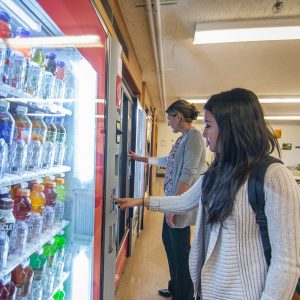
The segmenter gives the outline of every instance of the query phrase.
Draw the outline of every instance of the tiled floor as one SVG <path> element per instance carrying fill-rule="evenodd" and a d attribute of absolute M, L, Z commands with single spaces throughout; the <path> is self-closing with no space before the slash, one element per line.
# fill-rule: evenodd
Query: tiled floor
<path fill-rule="evenodd" d="M 136 242 L 133 255 L 129 258 L 127 260 L 115 298 L 117 300 L 160 300 L 167 299 L 160 297 L 157 293 L 158 289 L 167 287 L 169 276 L 167 260 L 161 238 L 161 231 L 163 218 L 163 214 L 147 211 L 145 218 L 144 228 Z M 156 178 L 154 195 L 162 194 L 163 190 L 163 178 Z"/>

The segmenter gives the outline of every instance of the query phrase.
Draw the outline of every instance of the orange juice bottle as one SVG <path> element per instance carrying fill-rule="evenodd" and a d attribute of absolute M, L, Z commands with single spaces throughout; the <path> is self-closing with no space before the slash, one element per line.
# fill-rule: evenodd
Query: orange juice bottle
<path fill-rule="evenodd" d="M 46 198 L 44 192 L 43 194 L 44 189 L 44 185 L 40 184 L 34 184 L 32 190 L 30 194 L 30 196 L 32 207 L 32 212 L 37 212 L 41 214 L 42 214 L 44 207 L 44 206 L 46 203 Z"/>

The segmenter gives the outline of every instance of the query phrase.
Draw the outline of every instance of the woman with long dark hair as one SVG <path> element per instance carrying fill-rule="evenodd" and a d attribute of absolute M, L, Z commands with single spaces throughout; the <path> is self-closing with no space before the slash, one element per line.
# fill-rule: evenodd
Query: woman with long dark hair
<path fill-rule="evenodd" d="M 282 163 L 274 163 L 269 166 L 264 176 L 265 210 L 272 253 L 269 267 L 266 261 L 259 228 L 256 222 L 255 214 L 249 203 L 248 192 L 248 177 L 252 170 L 268 155 L 279 148 L 273 133 L 267 124 L 257 97 L 253 92 L 243 89 L 234 89 L 211 96 L 204 108 L 204 121 L 205 127 L 203 135 L 210 150 L 215 153 L 214 160 L 204 175 L 185 193 L 180 196 L 162 197 L 150 197 L 150 199 L 119 199 L 119 205 L 123 207 L 143 204 L 156 211 L 180 213 L 199 206 L 195 235 L 190 254 L 189 266 L 197 297 L 206 300 L 216 299 L 245 300 L 285 300 L 292 299 L 300 273 L 300 189 L 289 170 Z"/>
<path fill-rule="evenodd" d="M 158 166 L 164 166 L 166 170 L 164 181 L 164 192 L 166 196 L 179 195 L 186 191 L 196 182 L 200 175 L 206 170 L 204 141 L 199 130 L 193 127 L 193 121 L 197 119 L 199 112 L 194 105 L 182 99 L 178 99 L 166 109 L 168 124 L 174 133 L 182 133 L 175 142 L 168 156 L 162 157 L 142 157 L 131 151 L 129 155 L 132 159 Z M 190 226 L 195 224 L 197 215 L 197 208 L 183 214 L 179 214 L 165 213 L 165 217 L 163 223 L 162 238 L 168 261 L 170 277 L 167 288 L 159 289 L 158 294 L 164 297 L 172 297 L 173 300 L 193 300 L 193 284 L 190 276 L 188 263 L 190 248 Z"/>

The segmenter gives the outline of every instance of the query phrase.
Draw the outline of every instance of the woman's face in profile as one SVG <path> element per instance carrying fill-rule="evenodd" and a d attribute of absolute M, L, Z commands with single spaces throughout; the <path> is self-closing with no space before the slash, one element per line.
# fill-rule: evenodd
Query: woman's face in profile
<path fill-rule="evenodd" d="M 168 127 L 169 125 L 172 129 L 174 133 L 178 133 L 179 132 L 179 128 L 180 118 L 181 118 L 179 114 L 173 115 L 168 114 L 167 116 L 168 122 Z"/>
<path fill-rule="evenodd" d="M 206 140 L 206 145 L 209 147 L 210 151 L 215 152 L 217 151 L 217 141 L 219 130 L 217 123 L 212 113 L 206 110 L 204 110 L 204 127 L 203 136 Z"/>

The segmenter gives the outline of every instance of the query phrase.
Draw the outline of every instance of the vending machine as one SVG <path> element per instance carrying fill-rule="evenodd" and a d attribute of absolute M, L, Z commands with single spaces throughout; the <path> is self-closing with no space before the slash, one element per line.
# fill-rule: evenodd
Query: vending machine
<path fill-rule="evenodd" d="M 116 253 L 114 240 L 115 208 L 112 195 L 118 194 L 118 181 L 116 174 L 119 149 L 118 142 L 118 124 L 120 117 L 116 108 L 118 89 L 121 48 L 108 34 L 99 17 L 92 2 L 84 0 L 72 1 L 48 0 L 0 0 L 0 148 L 0 248 L 0 291 L 28 299 L 114 299 L 114 266 Z"/>

